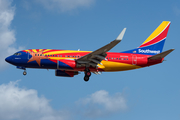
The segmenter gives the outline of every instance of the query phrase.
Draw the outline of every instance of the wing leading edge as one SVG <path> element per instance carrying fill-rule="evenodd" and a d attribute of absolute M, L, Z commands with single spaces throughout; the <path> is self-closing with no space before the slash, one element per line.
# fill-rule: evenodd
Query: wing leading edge
<path fill-rule="evenodd" d="M 107 52 L 113 48 L 115 46 L 122 40 L 126 30 L 126 29 L 125 27 L 115 40 L 104 46 L 84 56 L 76 60 L 77 64 L 77 66 L 84 66 L 89 67 L 90 65 L 94 67 L 97 67 L 97 64 L 101 64 L 101 61 L 105 59 L 106 61 L 105 57 L 107 56 L 106 52 Z"/>

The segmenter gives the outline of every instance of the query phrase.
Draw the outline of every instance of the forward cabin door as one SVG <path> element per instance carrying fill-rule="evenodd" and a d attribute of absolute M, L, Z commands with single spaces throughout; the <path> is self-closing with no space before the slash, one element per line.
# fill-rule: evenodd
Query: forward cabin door
<path fill-rule="evenodd" d="M 28 61 L 32 56 L 28 51 L 27 55 L 28 53 L 27 57 L 28 55 Z"/>
<path fill-rule="evenodd" d="M 132 55 L 132 65 L 136 65 L 137 63 L 137 56 L 136 55 Z"/>

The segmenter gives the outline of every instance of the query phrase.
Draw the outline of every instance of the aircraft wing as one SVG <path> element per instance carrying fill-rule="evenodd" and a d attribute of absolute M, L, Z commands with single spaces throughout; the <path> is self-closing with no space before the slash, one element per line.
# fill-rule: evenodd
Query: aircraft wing
<path fill-rule="evenodd" d="M 107 60 L 104 58 L 107 56 L 106 52 L 108 52 L 110 50 L 121 41 L 123 37 L 126 30 L 126 28 L 124 28 L 117 38 L 115 40 L 108 44 L 88 54 L 84 56 L 83 56 L 80 58 L 76 60 L 77 64 L 81 66 L 87 66 L 91 65 L 91 66 L 95 67 L 98 65 L 96 64 L 100 64 L 103 59 Z"/>

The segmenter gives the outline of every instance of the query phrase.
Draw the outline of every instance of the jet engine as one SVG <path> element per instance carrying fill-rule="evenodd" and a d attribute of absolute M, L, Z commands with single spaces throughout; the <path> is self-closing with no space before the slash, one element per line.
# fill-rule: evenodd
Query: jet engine
<path fill-rule="evenodd" d="M 60 70 L 56 70 L 55 73 L 56 76 L 69 77 L 74 77 L 74 75 L 78 75 L 79 74 L 78 71 L 70 71 Z"/>

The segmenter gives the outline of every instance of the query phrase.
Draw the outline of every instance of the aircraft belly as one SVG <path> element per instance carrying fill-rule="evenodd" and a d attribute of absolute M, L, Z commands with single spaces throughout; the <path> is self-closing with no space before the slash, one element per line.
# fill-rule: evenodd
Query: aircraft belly
<path fill-rule="evenodd" d="M 57 63 L 54 62 L 47 59 L 43 59 L 42 61 L 41 59 L 41 65 L 38 67 L 49 69 L 56 69 L 57 67 Z"/>
<path fill-rule="evenodd" d="M 134 65 L 125 63 L 116 62 L 106 61 L 102 61 L 103 67 L 100 66 L 100 68 L 104 70 L 105 71 L 123 71 L 128 70 L 141 68 L 141 66 Z"/>

